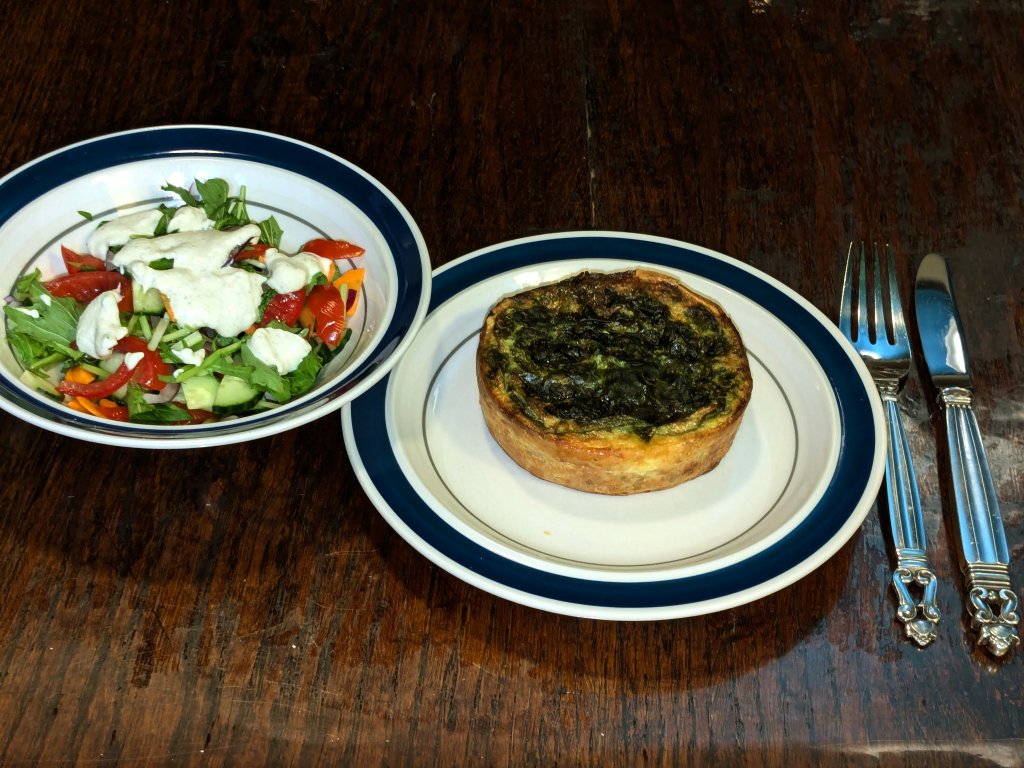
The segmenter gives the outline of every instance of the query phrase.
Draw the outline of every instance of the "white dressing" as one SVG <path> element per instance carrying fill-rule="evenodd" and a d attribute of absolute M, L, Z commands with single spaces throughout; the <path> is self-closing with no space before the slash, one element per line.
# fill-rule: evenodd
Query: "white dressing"
<path fill-rule="evenodd" d="M 249 349 L 257 359 L 274 368 L 282 375 L 288 374 L 295 370 L 311 350 L 310 344 L 302 337 L 295 333 L 277 328 L 258 328 L 251 336 L 249 342 Z"/>
<path fill-rule="evenodd" d="M 131 277 L 145 289 L 155 288 L 164 295 L 178 325 L 196 328 L 210 327 L 223 336 L 236 336 L 260 319 L 260 306 L 264 276 L 234 268 L 199 270 L 184 268 L 156 270 L 139 261 L 129 266 Z"/>
<path fill-rule="evenodd" d="M 169 221 L 167 228 L 168 233 L 180 232 L 203 231 L 213 229 L 215 223 L 207 217 L 205 212 L 202 208 L 186 205 L 177 209 Z"/>
<path fill-rule="evenodd" d="M 127 243 L 111 260 L 114 267 L 129 268 L 136 263 L 148 264 L 160 259 L 173 259 L 175 268 L 183 268 L 203 271 L 223 267 L 238 248 L 259 239 L 260 231 L 257 225 L 246 225 L 232 230 L 210 230 L 177 232 L 154 238 L 136 238 Z"/>
<path fill-rule="evenodd" d="M 268 276 L 267 285 L 279 293 L 290 293 L 304 288 L 313 277 L 318 274 L 328 275 L 332 261 L 308 252 L 304 252 L 294 255 L 285 254 L 274 247 L 266 251 L 264 258 L 264 263 L 268 270 Z"/>
<path fill-rule="evenodd" d="M 91 255 L 101 259 L 106 259 L 110 248 L 126 245 L 133 237 L 146 236 L 152 236 L 162 217 L 161 211 L 154 209 L 136 213 L 124 215 L 103 223 L 89 236 L 87 243 L 87 249 Z"/>
<path fill-rule="evenodd" d="M 121 323 L 117 304 L 121 297 L 120 289 L 113 289 L 100 294 L 87 305 L 80 316 L 76 333 L 76 343 L 80 351 L 97 359 L 105 359 L 110 357 L 117 342 L 128 334 L 128 330 Z"/>
<path fill-rule="evenodd" d="M 180 344 L 171 347 L 171 351 L 180 362 L 187 365 L 200 365 L 206 357 L 206 350 L 202 348 L 195 350 Z"/>

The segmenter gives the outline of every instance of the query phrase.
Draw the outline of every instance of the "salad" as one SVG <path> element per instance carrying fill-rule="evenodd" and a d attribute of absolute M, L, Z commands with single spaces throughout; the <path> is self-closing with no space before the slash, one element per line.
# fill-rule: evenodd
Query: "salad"
<path fill-rule="evenodd" d="M 102 418 L 148 424 L 191 424 L 258 412 L 295 399 L 312 389 L 320 370 L 344 348 L 352 335 L 346 320 L 356 311 L 365 269 L 350 266 L 365 250 L 344 240 L 313 239 L 293 254 L 281 251 L 282 230 L 273 217 L 254 222 L 247 213 L 244 186 L 233 196 L 226 180 L 196 181 L 190 190 L 170 185 L 162 188 L 180 198 L 181 205 L 165 205 L 99 222 L 83 252 L 60 246 L 66 273 L 45 280 L 38 269 L 18 279 L 4 307 L 8 343 L 23 369 L 22 382 L 76 410 Z"/>

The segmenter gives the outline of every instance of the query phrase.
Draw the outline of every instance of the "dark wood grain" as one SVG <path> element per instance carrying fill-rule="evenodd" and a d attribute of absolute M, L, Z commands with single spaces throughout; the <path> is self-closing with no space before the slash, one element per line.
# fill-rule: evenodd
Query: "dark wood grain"
<path fill-rule="evenodd" d="M 921 651 L 902 637 L 886 585 L 891 565 L 884 505 L 874 510 L 853 540 L 815 574 L 756 603 L 699 618 L 658 622 L 603 622 L 556 616 L 492 597 L 434 567 L 391 531 L 358 486 L 333 415 L 275 437 L 216 449 L 152 452 L 79 443 L 0 415 L 0 765 L 660 765 L 1012 766 L 1024 763 L 1021 652 L 999 663 L 977 650 L 963 620 L 962 594 L 932 393 L 913 375 L 905 399 L 945 618 L 935 645 Z M 0 174 L 73 141 L 142 126 L 192 122 L 253 127 L 311 142 L 358 164 L 394 191 L 420 224 L 436 267 L 480 247 L 523 235 L 579 229 L 625 230 L 677 238 L 727 253 L 773 276 L 834 318 L 843 248 L 850 238 L 888 238 L 899 248 L 901 285 L 908 293 L 921 255 L 944 252 L 953 266 L 977 371 L 978 416 L 989 447 L 1013 557 L 1010 576 L 1022 587 L 1024 543 L 1024 353 L 1024 9 L 1008 0 L 796 4 L 782 0 L 708 2 L 338 3 L 321 2 L 90 3 L 38 0 L 5 7 L 5 53 L 0 59 Z"/>

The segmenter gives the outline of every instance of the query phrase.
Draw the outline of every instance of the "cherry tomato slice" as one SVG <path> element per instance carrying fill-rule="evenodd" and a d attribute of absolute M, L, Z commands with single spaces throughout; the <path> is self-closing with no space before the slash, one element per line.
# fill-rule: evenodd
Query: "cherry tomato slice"
<path fill-rule="evenodd" d="M 308 252 L 327 259 L 338 260 L 357 257 L 365 254 L 365 248 L 343 240 L 314 239 L 307 242 L 302 248 L 302 252 Z"/>
<path fill-rule="evenodd" d="M 305 290 L 301 289 L 290 293 L 278 294 L 272 298 L 266 307 L 259 325 L 264 326 L 275 320 L 293 326 L 297 323 L 305 301 Z"/>
<path fill-rule="evenodd" d="M 129 278 L 115 271 L 101 270 L 103 271 L 80 271 L 61 276 L 45 282 L 44 287 L 55 297 L 69 297 L 86 304 L 102 293 L 120 287 L 121 291 L 121 298 L 117 305 L 120 312 L 131 312 L 133 308 L 131 284 Z"/>
<path fill-rule="evenodd" d="M 303 325 L 311 329 L 331 349 L 336 348 L 344 336 L 346 309 L 338 288 L 330 284 L 321 284 L 313 288 L 306 299 L 306 303 L 300 316 Z"/>
<path fill-rule="evenodd" d="M 123 363 L 116 370 L 104 379 L 98 379 L 90 383 L 85 384 L 63 380 L 57 384 L 56 389 L 62 393 L 74 397 L 84 397 L 90 400 L 96 400 L 110 396 L 132 379 L 133 371 Z"/>
<path fill-rule="evenodd" d="M 61 252 L 64 263 L 68 273 L 73 274 L 82 271 L 102 271 L 106 270 L 106 266 L 103 260 L 88 254 L 80 254 L 62 245 Z"/>
<path fill-rule="evenodd" d="M 265 243 L 256 243 L 244 246 L 235 253 L 233 257 L 233 261 L 238 262 L 248 260 L 255 260 L 262 261 L 266 252 L 271 246 Z"/>
<path fill-rule="evenodd" d="M 160 379 L 159 376 L 170 376 L 172 369 L 170 365 L 164 361 L 156 351 L 149 349 L 145 340 L 135 336 L 127 336 L 117 342 L 116 349 L 122 353 L 139 352 L 143 353 L 143 359 L 133 368 L 134 380 L 146 389 L 155 390 L 160 390 L 164 388 L 167 382 Z"/>
<path fill-rule="evenodd" d="M 127 336 L 120 340 L 115 347 L 121 353 L 142 352 L 143 358 L 130 370 L 124 362 L 108 377 L 84 384 L 63 380 L 56 386 L 59 392 L 72 396 L 80 396 L 92 400 L 97 400 L 110 396 L 132 379 L 148 390 L 161 390 L 167 385 L 159 376 L 169 376 L 172 370 L 170 365 L 162 360 L 157 352 L 148 349 L 146 341 L 136 336 Z"/>
<path fill-rule="evenodd" d="M 128 407 L 124 405 L 116 406 L 110 406 L 99 403 L 97 406 L 103 415 L 108 419 L 125 422 L 129 421 L 129 411 Z"/>

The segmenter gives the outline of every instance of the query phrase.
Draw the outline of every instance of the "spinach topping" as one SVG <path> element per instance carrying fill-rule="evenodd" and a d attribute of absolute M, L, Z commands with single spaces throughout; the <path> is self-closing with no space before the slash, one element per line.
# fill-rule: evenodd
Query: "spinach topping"
<path fill-rule="evenodd" d="M 648 441 L 656 428 L 709 408 L 709 416 L 725 411 L 738 374 L 724 365 L 722 358 L 733 352 L 732 344 L 715 317 L 702 306 L 688 307 L 683 320 L 673 319 L 668 306 L 651 292 L 623 291 L 610 280 L 594 280 L 592 274 L 588 280 L 581 276 L 537 290 L 552 292 L 553 301 L 516 303 L 496 317 L 494 330 L 498 343 L 485 362 L 490 369 L 505 371 L 507 390 L 529 418 L 541 422 L 544 414 L 571 421 L 584 428 L 590 425 L 622 425 Z"/>

